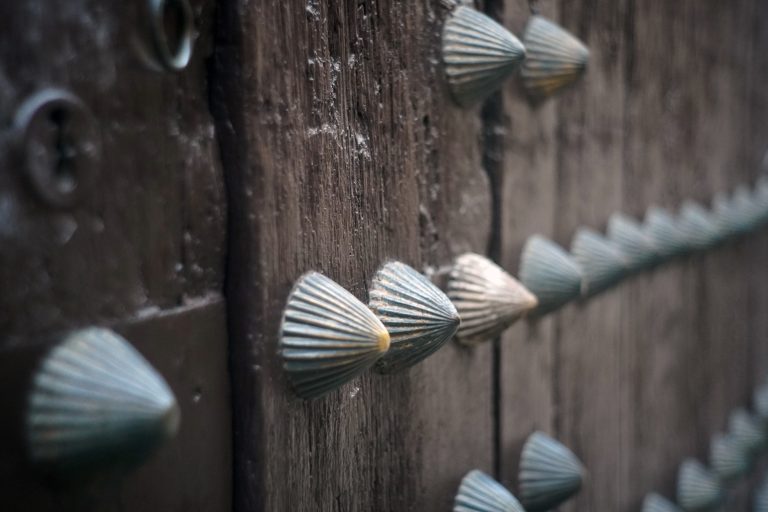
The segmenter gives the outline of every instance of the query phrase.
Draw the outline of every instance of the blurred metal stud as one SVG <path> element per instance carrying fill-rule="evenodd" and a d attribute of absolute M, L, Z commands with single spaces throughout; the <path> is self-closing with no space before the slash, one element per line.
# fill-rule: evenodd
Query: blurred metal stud
<path fill-rule="evenodd" d="M 728 427 L 730 435 L 747 454 L 754 455 L 764 447 L 766 443 L 766 428 L 761 421 L 742 408 L 733 411 L 729 417 Z"/>
<path fill-rule="evenodd" d="M 109 329 L 89 328 L 71 333 L 46 356 L 34 378 L 28 400 L 27 425 L 29 455 L 32 462 L 44 470 L 59 473 L 100 472 L 107 468 L 124 469 L 141 463 L 162 443 L 175 435 L 180 422 L 180 412 L 173 394 L 163 379 L 129 343 Z"/>
<path fill-rule="evenodd" d="M 607 231 L 607 236 L 614 245 L 618 247 L 627 263 L 630 271 L 639 271 L 650 267 L 659 262 L 659 256 L 652 239 L 642 228 L 640 224 L 633 219 L 620 213 L 615 213 L 610 218 Z"/>
<path fill-rule="evenodd" d="M 520 461 L 519 486 L 520 500 L 527 512 L 547 511 L 555 508 L 573 496 L 580 490 L 584 477 L 584 468 L 576 456 L 566 447 L 556 440 L 541 432 L 534 432 L 527 440 L 523 448 Z"/>
<path fill-rule="evenodd" d="M 620 249 L 609 240 L 589 228 L 579 228 L 574 236 L 572 243 L 571 251 L 582 272 L 581 295 L 585 297 L 597 294 L 613 286 L 628 274 L 629 265 Z"/>
<path fill-rule="evenodd" d="M 390 336 L 383 324 L 368 307 L 339 285 L 330 279 L 316 272 L 309 272 L 299 279 L 290 294 L 285 308 L 280 330 L 279 346 L 284 368 L 298 396 L 308 399 L 321 396 L 341 386 L 373 366 L 376 362 L 390 348 Z"/>
<path fill-rule="evenodd" d="M 684 512 L 680 508 L 670 501 L 656 493 L 650 493 L 645 496 L 642 507 L 641 512 Z"/>
<path fill-rule="evenodd" d="M 683 203 L 680 212 L 677 224 L 679 228 L 683 233 L 688 244 L 691 249 L 701 251 L 709 249 L 717 244 L 727 238 L 727 233 L 723 230 L 714 216 L 702 206 L 695 202 L 688 200 Z"/>
<path fill-rule="evenodd" d="M 647 210 L 643 226 L 644 231 L 650 236 L 659 254 L 662 261 L 685 254 L 690 251 L 685 235 L 677 224 L 676 221 L 665 209 L 653 206 Z"/>
<path fill-rule="evenodd" d="M 514 496 L 503 486 L 488 475 L 479 470 L 472 470 L 463 478 L 458 492 L 455 498 L 453 512 L 525 512 L 522 506 Z"/>
<path fill-rule="evenodd" d="M 680 466 L 678 473 L 677 490 L 677 503 L 685 510 L 689 512 L 704 511 L 715 509 L 723 502 L 724 493 L 719 479 L 701 463 L 694 459 L 686 459 Z"/>
<path fill-rule="evenodd" d="M 477 254 L 468 253 L 457 258 L 451 271 L 447 288 L 448 297 L 452 300 L 459 312 L 462 321 L 458 333 L 459 340 L 466 344 L 473 344 L 494 339 L 514 322 L 536 307 L 537 299 L 519 282 L 490 260 Z"/>
<path fill-rule="evenodd" d="M 39 197 L 51 206 L 64 208 L 74 206 L 83 196 L 94 180 L 97 173 L 100 154 L 100 141 L 92 114 L 82 101 L 70 92 L 60 89 L 43 89 L 26 100 L 17 111 L 14 121 L 15 142 L 20 163 L 32 188 Z"/>
<path fill-rule="evenodd" d="M 416 364 L 442 347 L 456 332 L 460 323 L 460 318 L 454 306 L 446 295 L 425 277 L 409 266 L 399 262 L 390 262 L 383 266 L 376 274 L 373 280 L 370 295 L 369 306 L 380 319 L 389 332 L 391 339 L 390 349 L 376 364 L 376 369 L 382 373 L 392 373 L 401 371 Z"/>
<path fill-rule="evenodd" d="M 724 482 L 730 482 L 740 477 L 749 471 L 750 463 L 750 458 L 741 445 L 731 435 L 725 434 L 718 434 L 713 437 L 710 446 L 710 466 L 717 476 Z"/>
<path fill-rule="evenodd" d="M 523 84 L 529 97 L 536 101 L 544 99 L 553 95 L 574 84 L 585 72 L 589 58 L 589 51 L 580 40 L 558 25 L 539 15 L 533 15 L 528 22 L 523 39 L 527 54 L 527 58 L 521 67 L 521 75 Z"/>
<path fill-rule="evenodd" d="M 502 83 L 516 70 L 525 58 L 525 49 L 521 42 L 509 31 L 489 17 L 470 7 L 459 5 L 451 11 L 445 23 L 442 35 L 442 56 L 446 78 L 453 98 L 460 105 L 467 106 L 480 101 L 501 87 Z"/>
<path fill-rule="evenodd" d="M 557 309 L 579 296 L 583 275 L 580 267 L 573 257 L 554 242 L 538 235 L 533 235 L 527 241 L 522 251 L 519 276 L 522 282 L 538 300 L 539 304 L 532 314 L 544 315 Z"/>

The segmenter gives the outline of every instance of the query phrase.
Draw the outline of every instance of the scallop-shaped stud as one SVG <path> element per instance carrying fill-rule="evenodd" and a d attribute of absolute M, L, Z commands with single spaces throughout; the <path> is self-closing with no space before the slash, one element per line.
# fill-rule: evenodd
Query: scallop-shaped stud
<path fill-rule="evenodd" d="M 451 271 L 447 287 L 448 296 L 457 308 L 462 321 L 458 331 L 458 338 L 462 343 L 471 344 L 494 339 L 515 321 L 536 307 L 538 303 L 536 297 L 519 282 L 497 265 L 483 256 L 467 253 L 457 258 Z"/>
<path fill-rule="evenodd" d="M 33 378 L 26 419 L 28 450 L 31 461 L 47 471 L 60 472 L 88 472 L 111 468 L 123 469 L 141 463 L 161 444 L 175 435 L 180 421 L 179 409 L 173 394 L 164 380 L 128 342 L 111 330 L 100 328 L 87 328 L 69 334 L 47 354 Z"/>
<path fill-rule="evenodd" d="M 581 295 L 586 296 L 594 295 L 611 287 L 627 275 L 628 265 L 620 249 L 609 240 L 591 229 L 581 227 L 575 234 L 572 242 L 571 251 L 582 272 L 582 278 Z"/>
<path fill-rule="evenodd" d="M 679 215 L 677 225 L 683 233 L 690 248 L 694 250 L 705 250 L 710 248 L 724 239 L 725 235 L 720 226 L 716 218 L 702 206 L 689 200 L 684 202 Z"/>
<path fill-rule="evenodd" d="M 374 276 L 370 292 L 369 306 L 382 322 L 388 331 L 391 339 L 390 350 L 376 362 L 376 369 L 383 373 L 398 372 L 416 364 L 439 349 L 455 334 L 460 322 L 460 318 L 454 306 L 445 294 L 425 277 L 413 268 L 401 262 L 390 262 L 383 266 Z"/>
<path fill-rule="evenodd" d="M 741 217 L 746 232 L 752 231 L 760 225 L 763 212 L 759 205 L 755 203 L 751 192 L 745 185 L 740 185 L 734 192 L 731 203 L 737 215 Z"/>
<path fill-rule="evenodd" d="M 525 512 L 522 506 L 514 496 L 504 487 L 490 476 L 479 470 L 472 470 L 463 478 L 458 492 L 455 498 L 453 512 Z"/>
<path fill-rule="evenodd" d="M 706 511 L 711 510 L 719 506 L 723 498 L 723 490 L 719 479 L 696 459 L 686 459 L 680 466 L 678 474 L 677 489 L 677 502 L 685 511 Z"/>
<path fill-rule="evenodd" d="M 579 296 L 582 279 L 582 271 L 575 259 L 557 244 L 539 235 L 534 235 L 527 240 L 521 256 L 520 273 L 520 281 L 537 297 L 539 305 L 533 312 L 537 315 L 542 315 L 553 311 Z"/>
<path fill-rule="evenodd" d="M 577 457 L 566 447 L 556 440 L 540 432 L 535 432 L 530 435 L 525 444 L 521 455 L 519 481 L 520 499 L 526 511 L 530 512 L 545 511 L 551 510 L 570 498 L 580 490 L 584 476 L 584 469 Z"/>
<path fill-rule="evenodd" d="M 310 272 L 300 278 L 289 295 L 282 320 L 279 345 L 284 368 L 298 396 L 305 398 L 317 397 L 337 388 L 369 369 L 390 347 L 390 338 L 387 330 L 374 313 L 347 291 L 330 279 L 316 272 Z"/>
<path fill-rule="evenodd" d="M 765 428 L 760 421 L 744 409 L 737 409 L 730 414 L 728 426 L 730 435 L 746 453 L 752 455 L 764 447 L 766 440 L 766 432 Z"/>
<path fill-rule="evenodd" d="M 753 407 L 758 417 L 762 419 L 764 423 L 768 420 L 768 384 L 762 384 L 756 388 L 753 394 Z"/>
<path fill-rule="evenodd" d="M 489 17 L 470 7 L 458 5 L 449 15 L 445 23 L 442 36 L 442 54 L 444 70 L 451 93 L 456 102 L 466 106 L 481 100 L 499 88 L 502 84 L 518 67 L 525 58 L 526 52 L 521 42 L 511 33 Z"/>
<path fill-rule="evenodd" d="M 582 42 L 560 26 L 539 15 L 533 15 L 529 20 L 524 35 L 523 40 L 527 53 L 527 57 L 521 68 L 522 81 L 528 95 L 535 100 L 540 100 L 553 95 L 573 84 L 580 78 L 586 69 L 589 58 L 589 52 Z"/>
<path fill-rule="evenodd" d="M 765 477 L 758 487 L 755 492 L 754 499 L 754 512 L 768 512 L 768 477 Z"/>
<path fill-rule="evenodd" d="M 646 213 L 643 228 L 653 241 L 656 248 L 662 260 L 685 254 L 689 249 L 686 237 L 677 224 L 676 220 L 665 210 L 661 208 L 653 206 Z"/>
<path fill-rule="evenodd" d="M 749 470 L 750 462 L 749 457 L 742 447 L 732 436 L 720 434 L 713 437 L 710 447 L 710 466 L 714 472 L 722 481 L 727 482 L 732 481 L 743 475 Z"/>
<path fill-rule="evenodd" d="M 616 213 L 611 216 L 608 224 L 607 235 L 610 240 L 621 252 L 631 271 L 637 271 L 651 267 L 658 262 L 659 256 L 652 239 L 642 228 L 640 224 L 633 219 L 620 213 Z"/>
<path fill-rule="evenodd" d="M 740 214 L 733 206 L 730 198 L 725 193 L 717 193 L 712 202 L 712 214 L 718 225 L 718 227 L 722 234 L 723 240 L 744 234 L 749 228 Z"/>
<path fill-rule="evenodd" d="M 649 493 L 644 498 L 641 512 L 682 512 L 682 510 L 670 501 L 656 493 Z"/>

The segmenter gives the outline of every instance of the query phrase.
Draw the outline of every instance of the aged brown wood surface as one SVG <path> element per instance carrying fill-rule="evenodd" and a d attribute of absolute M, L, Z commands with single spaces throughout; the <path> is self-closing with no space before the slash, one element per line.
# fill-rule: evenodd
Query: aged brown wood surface
<path fill-rule="evenodd" d="M 227 510 L 231 501 L 231 456 L 225 311 L 223 300 L 225 221 L 225 193 L 212 120 L 207 104 L 206 55 L 210 53 L 213 1 L 193 1 L 198 34 L 192 63 L 179 75 L 148 70 L 137 55 L 133 42 L 144 16 L 142 2 L 94 2 L 78 0 L 51 6 L 43 2 L 3 3 L 0 10 L 3 28 L 0 40 L 0 111 L 2 118 L 0 192 L 0 339 L 4 367 L 17 368 L 27 350 L 68 329 L 96 324 L 125 329 L 128 337 L 168 379 L 181 405 L 184 418 L 180 434 L 151 464 L 126 479 L 87 487 L 53 488 L 28 478 L 18 483 L 20 465 L 4 445 L 0 481 L 1 510 Z M 80 97 L 93 113 L 102 144 L 102 159 L 93 183 L 77 183 L 87 189 L 80 203 L 71 209 L 55 209 L 40 201 L 27 185 L 24 167 L 17 161 L 11 125 L 15 112 L 26 98 L 45 87 L 63 87 Z M 19 430 L 24 407 L 5 408 L 25 395 L 29 373 L 11 384 L 6 378 L 1 394 L 4 428 Z"/>
<path fill-rule="evenodd" d="M 390 376 L 366 375 L 326 397 L 308 403 L 293 398 L 276 355 L 278 326 L 284 301 L 295 279 L 308 270 L 321 270 L 365 301 L 368 281 L 378 266 L 393 257 L 417 267 L 443 266 L 463 250 L 485 251 L 490 225 L 489 191 L 480 162 L 480 124 L 477 110 L 461 111 L 450 104 L 440 82 L 439 33 L 445 10 L 436 2 L 381 1 L 371 2 L 231 2 L 222 4 L 215 69 L 214 107 L 222 137 L 222 152 L 229 179 L 231 208 L 229 293 L 235 421 L 235 510 L 446 510 L 464 472 L 472 466 L 492 470 L 491 345 L 469 351 L 452 345 L 408 373 Z"/>
<path fill-rule="evenodd" d="M 278 326 L 286 297 L 295 279 L 308 270 L 321 270 L 366 301 L 369 280 L 382 263 L 395 258 L 441 276 L 454 256 L 469 250 L 488 254 L 516 274 L 525 238 L 539 232 L 567 247 L 581 224 L 603 231 L 611 213 L 618 210 L 640 218 L 650 203 L 676 210 L 687 197 L 702 201 L 756 177 L 767 143 L 768 5 L 761 1 L 541 0 L 537 7 L 586 41 L 593 54 L 585 80 L 559 98 L 531 106 L 512 82 L 482 106 L 464 110 L 453 106 L 441 79 L 439 40 L 445 9 L 440 1 L 202 0 L 193 2 L 198 37 L 191 66 L 178 74 L 150 71 L 139 61 L 134 44 L 144 3 L 76 1 L 49 12 L 39 1 L 8 3 L 0 7 L 5 26 L 0 42 L 0 162 L 0 374 L 5 377 L 0 403 L 12 415 L 0 425 L 0 438 L 18 441 L 28 375 L 52 336 L 81 325 L 110 325 L 126 335 L 167 378 L 183 407 L 182 431 L 152 462 L 127 478 L 84 488 L 54 489 L 18 471 L 21 443 L 0 451 L 0 508 L 37 510 L 448 511 L 461 477 L 471 468 L 485 469 L 515 490 L 519 451 L 526 436 L 538 428 L 557 436 L 584 460 L 590 475 L 580 496 L 561 510 L 638 511 L 644 493 L 655 490 L 672 497 L 678 464 L 686 455 L 706 459 L 711 434 L 724 428 L 731 408 L 749 404 L 752 387 L 768 373 L 767 236 L 765 232 L 702 255 L 685 258 L 623 282 L 618 288 L 534 323 L 520 322 L 496 342 L 466 350 L 453 343 L 414 369 L 394 376 L 366 375 L 325 397 L 307 403 L 293 397 L 276 355 Z M 102 165 L 84 200 L 73 209 L 50 208 L 31 193 L 15 152 L 11 119 L 24 98 L 46 86 L 62 86 L 80 96 L 93 112 L 102 138 Z M 521 36 L 529 12 L 525 1 L 487 0 L 478 6 Z M 755 475 L 735 487 L 728 509 L 746 510 L 757 480 Z"/>

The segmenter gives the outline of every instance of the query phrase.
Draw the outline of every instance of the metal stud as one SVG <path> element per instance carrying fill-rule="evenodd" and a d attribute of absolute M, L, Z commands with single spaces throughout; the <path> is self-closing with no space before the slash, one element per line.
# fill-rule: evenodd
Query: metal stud
<path fill-rule="evenodd" d="M 129 343 L 109 329 L 89 328 L 71 333 L 46 356 L 34 378 L 28 400 L 27 429 L 29 455 L 32 462 L 43 469 L 56 472 L 100 472 L 106 468 L 126 468 L 143 462 L 157 447 L 176 433 L 180 419 L 179 409 L 174 396 L 163 379 Z"/>
<path fill-rule="evenodd" d="M 494 339 L 514 322 L 536 307 L 537 299 L 523 285 L 494 263 L 486 258 L 476 254 L 468 253 L 457 258 L 451 271 L 448 283 L 448 295 L 458 309 L 462 322 L 458 332 L 458 338 L 462 343 L 473 344 Z"/>
<path fill-rule="evenodd" d="M 530 512 L 547 511 L 556 507 L 576 494 L 581 488 L 584 476 L 584 468 L 576 456 L 566 447 L 556 440 L 539 431 L 530 435 L 525 444 L 521 455 L 519 481 L 520 499 L 526 511 Z"/>
<path fill-rule="evenodd" d="M 642 228 L 640 224 L 633 219 L 620 213 L 615 213 L 610 218 L 607 231 L 608 237 L 613 244 L 619 248 L 631 271 L 639 271 L 650 267 L 659 262 L 659 256 L 652 239 Z"/>
<path fill-rule="evenodd" d="M 458 492 L 455 498 L 453 512 L 525 512 L 522 506 L 508 490 L 488 475 L 479 470 L 472 470 L 463 478 Z"/>
<path fill-rule="evenodd" d="M 499 88 L 502 84 L 518 67 L 525 58 L 525 48 L 515 36 L 489 17 L 470 7 L 459 5 L 450 12 L 444 26 L 442 37 L 442 55 L 445 73 L 452 96 L 458 104 L 465 106 L 478 102 Z"/>
<path fill-rule="evenodd" d="M 390 337 L 388 331 L 373 312 L 346 290 L 330 279 L 316 272 L 309 272 L 298 280 L 288 298 L 281 325 L 279 345 L 284 368 L 298 396 L 305 398 L 314 398 L 334 390 L 371 367 L 390 347 Z"/>
<path fill-rule="evenodd" d="M 731 413 L 728 424 L 729 432 L 734 440 L 748 455 L 754 455 L 766 445 L 766 430 L 764 425 L 756 418 L 744 409 L 740 408 Z"/>
<path fill-rule="evenodd" d="M 558 25 L 539 15 L 533 15 L 527 25 L 523 40 L 527 53 L 527 57 L 521 68 L 521 75 L 523 84 L 529 96 L 534 100 L 541 100 L 551 96 L 574 84 L 584 74 L 589 58 L 589 52 L 582 42 Z"/>
<path fill-rule="evenodd" d="M 734 480 L 745 474 L 749 470 L 750 462 L 750 458 L 741 445 L 732 436 L 720 434 L 713 437 L 710 447 L 710 466 L 717 476 L 724 482 L 729 482 Z"/>
<path fill-rule="evenodd" d="M 675 219 L 665 210 L 658 207 L 653 206 L 648 209 L 644 222 L 643 228 L 651 238 L 662 260 L 682 255 L 688 252 L 689 248 L 685 235 L 678 226 Z"/>
<path fill-rule="evenodd" d="M 376 369 L 383 373 L 392 373 L 400 371 L 416 364 L 439 349 L 455 334 L 461 320 L 454 306 L 446 295 L 426 278 L 414 269 L 400 262 L 390 262 L 383 266 L 375 275 L 371 288 L 369 306 L 379 318 L 390 333 L 391 341 L 390 349 L 376 364 Z"/>
<path fill-rule="evenodd" d="M 543 315 L 558 309 L 565 304 L 579 296 L 582 280 L 582 271 L 575 259 L 558 245 L 550 240 L 538 235 L 534 235 L 527 240 L 522 252 L 520 268 L 520 281 L 537 297 L 539 304 L 532 314 Z"/>
<path fill-rule="evenodd" d="M 56 207 L 72 207 L 81 199 L 94 180 L 97 173 L 100 150 L 100 142 L 92 114 L 79 98 L 67 91 L 53 88 L 43 90 L 28 98 L 21 106 L 15 115 L 14 128 L 17 153 L 30 185 L 39 197 L 50 205 Z"/>
<path fill-rule="evenodd" d="M 722 230 L 716 218 L 702 206 L 689 200 L 684 202 L 679 215 L 677 225 L 682 232 L 688 244 L 691 249 L 700 251 L 709 249 L 726 238 L 726 233 Z"/>
<path fill-rule="evenodd" d="M 643 503 L 641 512 L 684 512 L 680 508 L 665 498 L 655 493 L 650 493 L 645 496 Z"/>
<path fill-rule="evenodd" d="M 629 266 L 620 249 L 609 240 L 591 229 L 581 227 L 574 236 L 572 244 L 571 251 L 582 272 L 582 279 L 581 292 L 582 296 L 591 296 L 607 289 L 614 285 L 627 275 Z"/>
<path fill-rule="evenodd" d="M 686 459 L 680 466 L 678 474 L 677 489 L 677 501 L 683 509 L 690 512 L 711 510 L 719 506 L 725 496 L 719 479 L 703 465 L 695 459 Z"/>

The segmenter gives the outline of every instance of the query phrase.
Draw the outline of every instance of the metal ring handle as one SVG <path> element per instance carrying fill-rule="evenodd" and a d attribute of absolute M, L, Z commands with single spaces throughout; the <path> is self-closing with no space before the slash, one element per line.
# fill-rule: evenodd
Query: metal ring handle
<path fill-rule="evenodd" d="M 188 65 L 192 55 L 194 22 L 192 10 L 188 0 L 149 0 L 150 28 L 153 48 L 159 64 L 164 68 L 171 71 L 180 71 Z M 174 53 L 170 46 L 164 25 L 165 11 L 168 6 L 175 7 L 180 14 L 181 26 L 177 47 Z"/>

